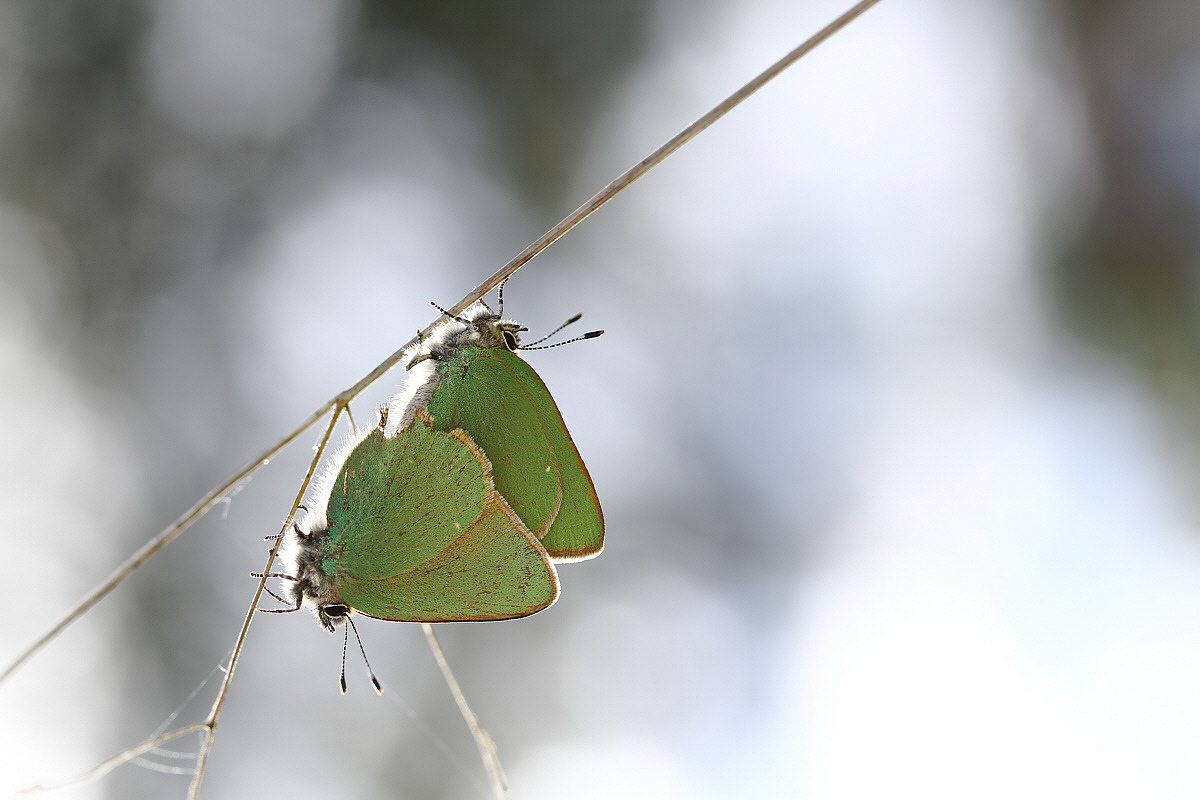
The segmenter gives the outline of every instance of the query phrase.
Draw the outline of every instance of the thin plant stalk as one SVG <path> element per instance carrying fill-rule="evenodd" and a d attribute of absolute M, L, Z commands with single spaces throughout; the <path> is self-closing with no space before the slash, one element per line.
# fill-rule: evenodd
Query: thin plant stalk
<path fill-rule="evenodd" d="M 428 332 L 429 326 L 350 387 L 330 399 L 293 430 L 206 495 L 201 500 L 144 545 L 66 613 L 0 673 L 0 684 L 154 555 L 225 498 L 250 475 L 316 424 L 327 412 L 333 412 L 280 533 L 285 533 L 303 498 L 340 417 L 359 394 L 402 360 L 406 352 Z M 657 149 L 609 183 L 444 312 L 452 316 L 461 313 L 593 213 L 827 39 L 881 1 L 862 0 L 742 86 Z M 204 722 L 174 730 L 115 755 L 85 775 L 83 779 L 95 778 L 151 749 L 192 732 L 203 731 L 199 755 L 188 794 L 189 800 L 198 797 L 215 731 L 238 661 L 265 586 L 266 577 L 259 579 L 214 703 Z M 468 705 L 429 626 L 425 624 L 426 636 L 444 677 L 478 745 L 492 781 L 493 793 L 502 797 L 505 789 L 494 745 Z M 262 575 L 269 575 L 282 541 L 279 537 L 270 550 Z"/>
<path fill-rule="evenodd" d="M 481 759 L 488 774 L 490 787 L 495 800 L 502 800 L 507 790 L 507 785 L 494 741 L 479 722 L 477 717 L 466 699 L 435 634 L 433 627 L 430 623 L 421 623 L 428 645 L 443 677 L 476 743 Z"/>

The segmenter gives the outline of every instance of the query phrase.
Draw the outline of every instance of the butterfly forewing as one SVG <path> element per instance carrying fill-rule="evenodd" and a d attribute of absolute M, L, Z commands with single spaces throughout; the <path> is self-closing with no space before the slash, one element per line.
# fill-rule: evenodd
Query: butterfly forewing
<path fill-rule="evenodd" d="M 427 406 L 438 430 L 460 428 L 468 432 L 491 461 L 495 486 L 540 541 L 552 558 L 564 560 L 583 559 L 597 554 L 603 546 L 603 517 L 592 481 L 549 391 L 534 370 L 517 355 L 504 349 L 472 347 L 461 350 L 443 369 L 442 380 Z"/>

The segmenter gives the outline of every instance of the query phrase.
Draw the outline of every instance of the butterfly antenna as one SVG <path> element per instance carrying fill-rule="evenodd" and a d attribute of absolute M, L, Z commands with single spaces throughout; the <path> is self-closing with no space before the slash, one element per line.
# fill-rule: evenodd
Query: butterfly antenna
<path fill-rule="evenodd" d="M 504 287 L 507 282 L 508 278 L 506 278 L 498 285 L 498 306 L 496 314 L 499 317 L 503 317 L 504 300 L 503 295 Z"/>
<path fill-rule="evenodd" d="M 549 339 L 568 326 L 580 320 L 582 316 L 582 313 L 578 313 L 567 320 L 551 332 L 526 346 L 522 346 L 522 350 L 529 346 L 537 345 Z"/>
<path fill-rule="evenodd" d="M 354 632 L 371 681 L 377 693 L 382 696 L 383 690 L 381 684 L 375 675 L 369 663 L 358 631 L 352 619 L 347 616 L 347 621 Z M 345 645 L 344 643 L 342 678 L 343 688 L 343 695 L 345 692 Z"/>
<path fill-rule="evenodd" d="M 443 315 L 451 319 L 470 325 L 470 321 L 460 316 L 451 314 L 436 303 L 432 301 L 429 303 Z"/>
<path fill-rule="evenodd" d="M 345 667 L 348 642 L 349 629 L 344 629 L 344 638 L 340 680 L 341 693 L 345 696 L 347 689 L 347 684 L 345 674 Z"/>
<path fill-rule="evenodd" d="M 522 345 L 517 349 L 524 350 L 530 350 L 549 349 L 583 340 L 596 338 L 603 334 L 605 330 L 594 330 L 574 338 L 548 345 L 537 346 L 529 345 Z M 540 341 L 544 341 L 547 337 L 543 337 Z"/>

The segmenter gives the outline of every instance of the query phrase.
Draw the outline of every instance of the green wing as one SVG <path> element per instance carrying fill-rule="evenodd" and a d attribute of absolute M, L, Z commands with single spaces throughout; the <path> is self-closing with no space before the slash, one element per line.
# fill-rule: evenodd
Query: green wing
<path fill-rule="evenodd" d="M 593 483 L 549 391 L 534 370 L 520 358 L 507 350 L 472 347 L 465 349 L 447 365 L 440 386 L 434 391 L 427 408 L 438 430 L 462 429 L 468 433 L 490 460 L 496 487 L 555 560 L 579 560 L 597 555 L 603 547 L 603 516 Z"/>
<path fill-rule="evenodd" d="M 351 452 L 337 478 L 328 504 L 329 539 L 325 571 L 334 576 L 342 600 L 364 614 L 385 619 L 411 621 L 491 620 L 525 616 L 549 606 L 558 595 L 557 577 L 545 551 L 493 487 L 488 459 L 464 432 L 436 432 L 421 414 L 411 426 L 390 439 L 375 430 Z"/>
<path fill-rule="evenodd" d="M 333 488 L 327 512 L 330 540 L 328 547 L 339 566 L 339 571 L 359 578 L 372 579 L 394 575 L 430 559 L 453 542 L 483 514 L 490 488 L 485 461 L 481 463 L 470 447 L 452 435 L 433 431 L 425 424 L 414 424 L 402 435 L 389 439 L 376 429 L 357 446 L 346 460 Z"/>
<path fill-rule="evenodd" d="M 545 551 L 499 494 L 493 490 L 491 499 L 480 518 L 449 546 L 428 561 L 397 575 L 376 580 L 365 580 L 349 577 L 339 583 L 340 594 L 347 604 L 366 615 L 386 620 L 434 622 L 503 620 L 530 615 L 551 605 L 559 593 L 557 577 Z"/>

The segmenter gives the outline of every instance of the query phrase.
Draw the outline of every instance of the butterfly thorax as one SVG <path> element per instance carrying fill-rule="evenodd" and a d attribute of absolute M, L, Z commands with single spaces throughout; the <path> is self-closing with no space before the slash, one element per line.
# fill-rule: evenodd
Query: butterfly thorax
<path fill-rule="evenodd" d="M 327 526 L 307 533 L 298 527 L 294 530 L 291 557 L 293 561 L 292 576 L 296 579 L 290 583 L 290 598 L 296 606 L 307 605 L 314 610 L 319 622 L 331 632 L 346 619 L 350 611 L 337 592 L 334 576 L 336 561 L 332 560 L 329 548 L 333 544 Z"/>

